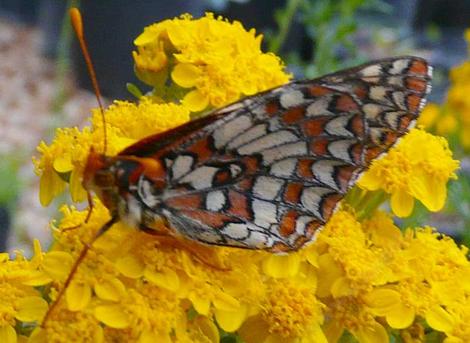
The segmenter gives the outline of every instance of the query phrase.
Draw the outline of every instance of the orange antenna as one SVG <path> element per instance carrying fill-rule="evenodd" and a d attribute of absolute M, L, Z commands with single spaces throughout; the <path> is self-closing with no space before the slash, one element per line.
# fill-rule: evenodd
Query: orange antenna
<path fill-rule="evenodd" d="M 84 38 L 82 17 L 80 12 L 76 7 L 72 7 L 69 12 L 71 19 L 72 25 L 80 45 L 87 67 L 88 71 L 92 84 L 97 100 L 102 117 L 104 137 L 104 143 L 103 154 L 106 155 L 107 147 L 107 136 L 106 123 L 104 114 L 104 110 L 101 99 L 102 98 L 96 75 L 94 67 Z"/>

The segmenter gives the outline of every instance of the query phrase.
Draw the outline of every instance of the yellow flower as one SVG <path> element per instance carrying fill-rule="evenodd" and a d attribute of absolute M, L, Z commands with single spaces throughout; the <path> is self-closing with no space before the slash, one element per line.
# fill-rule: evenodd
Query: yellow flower
<path fill-rule="evenodd" d="M 328 342 L 336 342 L 341 336 L 345 328 L 361 343 L 380 343 L 389 341 L 389 336 L 387 331 L 381 323 L 374 318 L 363 297 L 356 297 L 348 296 L 330 300 L 325 315 L 330 318 L 324 329 Z"/>
<path fill-rule="evenodd" d="M 39 268 L 42 261 L 42 253 L 38 242 L 35 240 L 35 248 L 34 257 L 29 261 L 23 257 L 21 253 L 17 251 L 15 260 L 10 260 L 7 253 L 0 253 L 0 337 L 2 342 L 9 343 L 17 343 L 17 334 L 14 327 L 21 324 L 19 322 L 30 323 L 41 320 L 45 313 L 48 307 L 47 303 L 33 286 L 41 286 L 47 284 L 50 280 L 41 272 Z"/>
<path fill-rule="evenodd" d="M 179 18 L 168 20 L 146 27 L 144 31 L 134 42 L 138 49 L 134 54 L 134 60 L 136 64 L 137 74 L 144 81 L 154 86 L 166 78 L 166 73 L 170 72 L 172 80 L 179 86 L 188 90 L 182 101 L 192 112 L 204 111 L 207 107 L 218 108 L 235 101 L 243 96 L 250 95 L 281 85 L 287 82 L 290 76 L 283 71 L 283 66 L 279 58 L 273 54 L 261 52 L 261 42 L 262 36 L 256 36 L 254 29 L 247 32 L 237 20 L 231 23 L 220 17 L 216 17 L 211 13 L 207 13 L 204 17 L 197 19 L 192 19 L 190 15 L 184 15 Z"/>
<path fill-rule="evenodd" d="M 71 183 L 75 182 L 74 168 L 81 162 L 85 160 L 89 150 L 90 142 L 90 131 L 86 128 L 82 133 L 76 128 L 67 128 L 65 129 L 57 129 L 55 138 L 51 145 L 47 146 L 45 142 L 41 142 L 37 149 L 41 156 L 40 158 L 32 158 L 35 166 L 36 173 L 40 175 L 40 201 L 43 206 L 47 206 L 55 196 L 59 195 L 65 188 L 66 184 L 65 180 L 69 177 L 73 180 Z M 74 192 L 71 192 L 75 200 L 83 200 L 76 198 Z M 84 166 L 84 162 L 80 163 Z"/>
<path fill-rule="evenodd" d="M 331 218 L 319 237 L 317 243 L 321 252 L 318 260 L 319 268 L 319 275 L 323 275 L 319 279 L 318 294 L 322 297 L 331 296 L 338 297 L 358 294 L 362 290 L 368 290 L 377 285 L 382 285 L 394 278 L 386 262 L 382 249 L 375 249 L 364 232 L 361 226 L 353 214 L 344 210 L 340 210 Z"/>
<path fill-rule="evenodd" d="M 30 343 L 70 342 L 77 341 L 78 338 L 81 342 L 89 342 L 100 343 L 104 341 L 103 329 L 93 315 L 81 311 L 75 312 L 70 311 L 59 305 L 54 312 L 44 328 L 38 326 L 32 333 L 28 341 Z"/>
<path fill-rule="evenodd" d="M 141 280 L 133 284 L 121 298 L 116 301 L 106 301 L 96 306 L 94 310 L 95 317 L 101 322 L 110 328 L 119 329 L 128 329 L 134 332 L 134 335 L 142 341 L 157 342 L 170 342 L 170 336 L 173 330 L 177 327 L 178 317 L 184 313 L 180 308 L 180 300 L 171 292 Z"/>
<path fill-rule="evenodd" d="M 279 342 L 306 342 L 328 343 L 321 327 L 324 319 L 323 314 L 324 305 L 315 297 L 315 287 L 313 287 L 311 278 L 299 276 L 291 279 L 285 279 L 273 280 L 269 282 L 268 290 L 265 301 L 261 303 L 261 310 L 254 316 L 247 319 L 241 328 L 239 332 L 242 338 L 248 343 Z"/>
<path fill-rule="evenodd" d="M 441 137 L 437 137 L 418 129 L 414 129 L 404 137 L 396 147 L 392 148 L 388 154 L 383 158 L 373 161 L 369 169 L 358 182 L 359 186 L 367 190 L 374 191 L 380 189 L 391 195 L 391 208 L 398 217 L 405 217 L 411 214 L 414 204 L 414 199 L 420 200 L 430 211 L 439 211 L 444 205 L 447 196 L 446 185 L 449 179 L 456 178 L 455 171 L 459 166 L 459 162 L 453 159 L 446 140 Z"/>

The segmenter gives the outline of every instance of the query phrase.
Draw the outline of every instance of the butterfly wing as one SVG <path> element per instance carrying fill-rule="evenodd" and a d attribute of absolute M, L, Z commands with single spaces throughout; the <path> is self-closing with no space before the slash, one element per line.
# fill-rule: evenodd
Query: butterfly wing
<path fill-rule="evenodd" d="M 125 150 L 121 154 L 157 158 L 165 168 L 164 182 L 158 184 L 142 175 L 138 179 L 134 197 L 145 207 L 146 216 L 163 216 L 174 230 L 187 237 L 210 244 L 268 250 L 276 252 L 296 250 L 313 239 L 315 234 L 329 219 L 339 202 L 372 160 L 387 151 L 412 126 L 424 104 L 424 99 L 430 88 L 431 68 L 424 59 L 413 57 L 400 57 L 377 61 L 308 81 L 297 81 L 245 99 L 215 112 L 209 116 L 175 129 L 168 133 L 151 137 Z"/>

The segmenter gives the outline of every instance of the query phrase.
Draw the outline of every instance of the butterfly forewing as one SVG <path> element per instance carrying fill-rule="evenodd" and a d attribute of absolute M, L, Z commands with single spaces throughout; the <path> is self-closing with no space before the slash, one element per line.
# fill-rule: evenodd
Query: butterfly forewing
<path fill-rule="evenodd" d="M 398 57 L 374 62 L 309 81 L 297 81 L 248 98 L 219 110 L 204 118 L 173 130 L 169 133 L 148 138 L 125 150 L 120 155 L 130 154 L 158 159 L 164 167 L 163 179 L 158 182 L 141 175 L 130 192 L 143 208 L 143 224 L 154 217 L 163 216 L 176 233 L 209 244 L 271 250 L 276 252 L 295 250 L 313 240 L 315 234 L 329 219 L 339 202 L 370 161 L 387 151 L 414 123 L 424 103 L 424 98 L 430 87 L 431 69 L 425 60 L 413 57 Z"/>

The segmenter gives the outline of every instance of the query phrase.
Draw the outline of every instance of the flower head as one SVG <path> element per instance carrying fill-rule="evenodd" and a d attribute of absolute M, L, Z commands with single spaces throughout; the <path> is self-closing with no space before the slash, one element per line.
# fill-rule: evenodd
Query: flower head
<path fill-rule="evenodd" d="M 173 82 L 180 87 L 187 90 L 181 102 L 193 112 L 199 112 L 208 108 L 218 108 L 235 101 L 243 96 L 250 95 L 281 85 L 288 81 L 289 77 L 283 70 L 283 66 L 279 58 L 273 54 L 261 52 L 261 42 L 262 36 L 256 36 L 254 29 L 247 32 L 237 20 L 231 23 L 221 17 L 216 17 L 211 13 L 207 13 L 203 18 L 195 19 L 188 15 L 148 26 L 144 31 L 134 42 L 138 50 L 133 54 L 138 74 L 143 81 L 155 86 L 170 73 Z"/>

